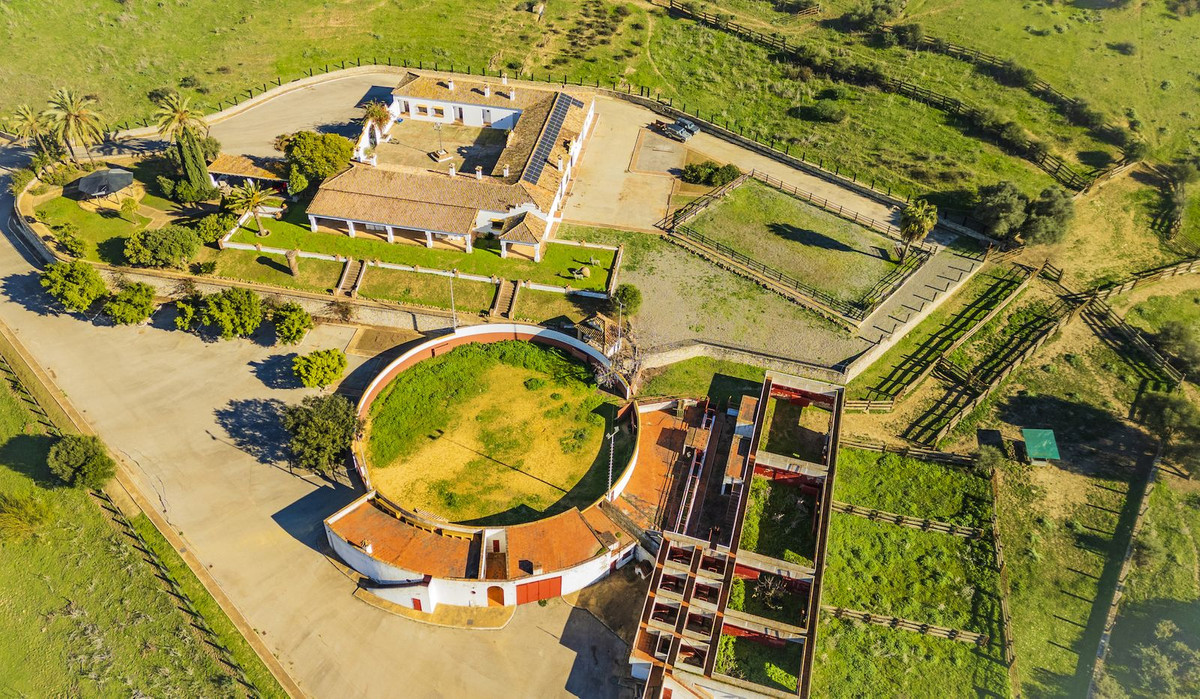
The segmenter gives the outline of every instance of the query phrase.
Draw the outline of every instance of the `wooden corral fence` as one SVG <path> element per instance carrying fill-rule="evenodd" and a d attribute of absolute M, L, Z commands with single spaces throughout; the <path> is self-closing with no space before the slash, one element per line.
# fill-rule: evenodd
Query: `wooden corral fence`
<path fill-rule="evenodd" d="M 992 494 L 992 510 L 991 523 L 994 555 L 1000 583 L 1000 596 L 1004 659 L 1008 668 L 1010 688 L 1015 698 L 1020 696 L 1020 680 L 1016 665 L 1017 659 L 1011 614 L 1009 604 L 1010 584 L 1004 554 L 1004 548 L 1000 533 L 998 518 L 998 504 L 1000 496 L 999 480 L 1000 476 L 999 472 L 993 471 L 990 478 Z"/>
<path fill-rule="evenodd" d="M 985 634 L 939 626 L 896 617 L 869 613 L 842 607 L 823 605 L 821 610 L 837 619 L 846 619 L 878 625 L 896 629 L 900 629 L 981 646 L 986 646 L 990 638 Z"/>
<path fill-rule="evenodd" d="M 999 304 L 973 325 L 936 357 L 931 360 L 923 369 L 892 398 L 885 400 L 847 400 L 844 405 L 844 409 L 851 412 L 891 412 L 904 397 L 915 389 L 953 352 L 962 346 L 980 329 L 1002 312 L 1042 271 L 1041 267 L 1034 269 L 1019 265 L 1016 269 L 1025 277 Z"/>
<path fill-rule="evenodd" d="M 1200 274 L 1200 258 L 1194 258 L 1174 264 L 1137 273 L 1123 280 L 1089 292 L 1082 292 L 1088 297 L 1099 300 L 1107 300 L 1113 296 L 1125 294 L 1143 285 L 1155 283 L 1175 276 L 1189 274 Z"/>
<path fill-rule="evenodd" d="M 847 381 L 845 371 L 835 366 L 829 366 L 766 352 L 736 344 L 703 339 L 687 339 L 649 347 L 639 351 L 637 361 L 643 371 L 704 355 L 716 359 L 735 361 L 771 370 L 835 384 L 843 384 Z"/>
<path fill-rule="evenodd" d="M 1170 364 L 1168 360 L 1142 336 L 1141 332 L 1116 315 L 1105 302 L 1097 299 L 1093 299 L 1085 305 L 1088 311 L 1096 315 L 1123 335 L 1149 362 L 1173 386 L 1177 386 L 1182 383 L 1185 377 L 1183 373 Z"/>
<path fill-rule="evenodd" d="M 745 182 L 751 175 L 751 173 L 745 173 L 734 180 L 718 187 L 701 196 L 675 211 L 669 214 L 655 224 L 656 227 L 669 232 L 673 231 L 676 227 L 694 218 L 711 205 Z"/>
<path fill-rule="evenodd" d="M 886 76 L 873 67 L 856 66 L 850 68 L 847 75 L 839 75 L 830 77 L 860 84 L 874 84 L 881 88 L 940 109 L 952 115 L 975 119 L 983 113 L 958 99 L 929 89 L 908 81 Z M 669 0 L 668 6 L 671 11 L 776 51 L 798 64 L 806 64 L 804 56 L 797 51 L 798 45 L 791 44 L 784 36 L 766 34 L 733 21 L 724 15 L 710 13 L 691 4 L 675 0 Z M 1090 179 L 1081 175 L 1060 158 L 1039 147 L 1030 139 L 1014 145 L 1023 152 L 1029 160 L 1065 186 L 1079 192 L 1090 183 Z"/>
<path fill-rule="evenodd" d="M 847 209 L 829 200 L 798 188 L 768 174 L 755 170 L 749 173 L 751 177 L 785 193 L 803 200 L 828 212 L 860 225 L 872 228 L 881 233 L 890 237 L 899 239 L 901 234 L 898 228 L 886 222 L 875 219 Z M 914 243 L 914 247 L 928 251 L 934 250 L 932 246 Z"/>
<path fill-rule="evenodd" d="M 844 447 L 886 453 L 893 453 L 905 457 L 959 466 L 972 466 L 975 462 L 974 457 L 966 455 L 916 447 L 906 446 L 899 447 L 890 445 L 847 438 L 840 439 L 840 445 Z"/>
<path fill-rule="evenodd" d="M 1018 367 L 1046 343 L 1051 336 L 1079 311 L 1081 306 L 1072 306 L 1067 302 L 1062 302 L 1055 311 L 1057 318 L 1042 329 L 1036 339 L 1017 355 L 1007 359 L 1003 367 L 982 390 L 950 416 L 947 422 L 929 438 L 928 443 L 937 445 L 964 418 L 972 412 Z"/>
<path fill-rule="evenodd" d="M 925 519 L 869 508 L 862 507 L 839 501 L 834 501 L 831 508 L 836 512 L 852 515 L 878 522 L 884 522 L 919 530 L 942 533 L 969 539 L 977 539 L 982 538 L 984 534 L 983 530 L 935 520 Z"/>
<path fill-rule="evenodd" d="M 1118 615 L 1120 602 L 1124 594 L 1126 582 L 1130 571 L 1137 538 L 1145 521 L 1145 516 L 1149 509 L 1150 497 L 1157 482 L 1158 469 L 1163 446 L 1160 444 L 1147 475 L 1147 481 L 1139 503 L 1130 538 L 1119 570 L 1117 583 L 1113 591 L 1113 596 L 1107 613 L 1103 632 L 1099 641 L 1089 689 L 1089 698 L 1096 695 L 1096 683 L 1100 678 L 1110 645 L 1112 631 Z"/>

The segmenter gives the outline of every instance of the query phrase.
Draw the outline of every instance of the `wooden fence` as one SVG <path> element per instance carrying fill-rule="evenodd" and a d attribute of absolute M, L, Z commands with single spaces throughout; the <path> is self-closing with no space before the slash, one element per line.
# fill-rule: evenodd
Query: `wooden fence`
<path fill-rule="evenodd" d="M 657 228 L 670 232 L 679 226 L 696 217 L 705 209 L 745 182 L 753 173 L 745 173 L 730 182 L 715 188 L 668 215 L 655 224 Z"/>
<path fill-rule="evenodd" d="M 1143 271 L 1130 276 L 1125 279 L 1082 294 L 1094 299 L 1107 300 L 1113 296 L 1125 294 L 1143 285 L 1159 282 L 1174 276 L 1189 274 L 1200 274 L 1200 258 L 1194 258 L 1167 266 Z"/>
<path fill-rule="evenodd" d="M 979 330 L 1001 313 L 1041 272 L 1043 268 L 1033 269 L 1018 265 L 1024 274 L 1024 280 L 996 306 L 935 357 L 909 382 L 892 398 L 885 400 L 849 400 L 845 402 L 845 409 L 854 412 L 891 412 L 904 397 L 916 389 L 953 352 L 961 347 Z"/>
<path fill-rule="evenodd" d="M 863 84 L 872 84 L 944 111 L 954 116 L 961 116 L 976 122 L 983 112 L 957 99 L 901 79 L 878 74 L 876 69 L 866 69 L 857 65 L 849 67 L 847 76 L 825 73 L 834 79 Z M 722 15 L 710 13 L 677 0 L 669 0 L 668 6 L 671 11 L 776 51 L 798 64 L 807 64 L 795 45 L 782 36 L 766 34 L 731 20 Z M 1021 144 L 1011 144 L 1026 155 L 1028 159 L 1065 186 L 1078 191 L 1090 184 L 1090 179 L 1079 174 L 1060 158 L 1035 147 L 1033 141 L 1027 140 Z"/>
<path fill-rule="evenodd" d="M 1005 661 L 1008 668 L 1010 688 L 1015 698 L 1020 696 L 1020 682 L 1016 664 L 1017 660 L 1011 614 L 1008 600 L 1011 589 L 1005 560 L 1003 543 L 1001 538 L 998 520 L 998 505 L 1000 497 L 999 479 L 1001 475 L 994 469 L 991 475 L 992 505 L 991 525 L 993 537 L 995 561 L 999 577 L 1002 629 Z"/>
<path fill-rule="evenodd" d="M 901 235 L 900 229 L 886 222 L 877 220 L 846 208 L 829 200 L 798 188 L 768 174 L 760 172 L 756 169 L 751 171 L 750 176 L 759 181 L 782 192 L 798 198 L 854 223 L 871 228 L 892 238 L 900 239 Z M 932 248 L 923 244 L 917 247 L 928 251 Z"/>
<path fill-rule="evenodd" d="M 862 507 L 839 501 L 835 501 L 831 504 L 833 510 L 840 513 L 858 516 L 873 521 L 889 523 L 923 531 L 936 532 L 971 539 L 979 539 L 985 534 L 982 530 L 972 527 L 968 527 L 940 521 L 920 518 L 874 509 Z"/>
<path fill-rule="evenodd" d="M 960 466 L 973 466 L 975 462 L 974 457 L 929 449 L 907 446 L 899 447 L 848 438 L 844 438 L 839 442 L 843 447 L 873 451 L 884 453 L 894 453 L 906 457 Z"/>
<path fill-rule="evenodd" d="M 1141 352 L 1153 367 L 1162 373 L 1169 383 L 1176 387 L 1182 383 L 1185 377 L 1183 373 L 1170 364 L 1168 360 L 1142 336 L 1141 332 L 1116 315 L 1105 302 L 1097 299 L 1093 299 L 1086 304 L 1088 310 L 1113 327 L 1127 339 L 1137 350 Z"/>
<path fill-rule="evenodd" d="M 964 418 L 972 412 L 1019 366 L 1046 343 L 1050 337 L 1078 311 L 1079 307 L 1061 309 L 1057 319 L 1043 328 L 1033 342 L 1017 355 L 1008 359 L 1003 367 L 980 392 L 950 416 L 946 424 L 936 431 L 928 441 L 932 444 L 938 444 Z"/>
<path fill-rule="evenodd" d="M 901 618 L 870 613 L 846 608 L 827 605 L 823 605 L 821 610 L 839 619 L 846 619 L 915 632 L 927 635 L 973 644 L 981 647 L 988 645 L 989 639 L 987 635 L 974 632 L 933 625 Z"/>

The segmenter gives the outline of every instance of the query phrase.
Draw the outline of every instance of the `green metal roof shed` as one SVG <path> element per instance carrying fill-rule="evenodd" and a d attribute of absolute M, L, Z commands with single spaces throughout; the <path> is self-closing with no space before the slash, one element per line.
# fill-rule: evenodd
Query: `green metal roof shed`
<path fill-rule="evenodd" d="M 1027 429 L 1023 428 L 1022 433 L 1028 457 L 1031 461 L 1040 461 L 1059 460 L 1060 456 L 1054 432 L 1048 429 Z"/>

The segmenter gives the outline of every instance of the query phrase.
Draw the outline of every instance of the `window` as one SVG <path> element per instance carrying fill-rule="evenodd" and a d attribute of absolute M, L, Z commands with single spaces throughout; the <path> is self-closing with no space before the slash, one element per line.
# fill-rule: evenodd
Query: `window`
<path fill-rule="evenodd" d="M 444 118 L 445 114 L 444 108 L 440 107 L 433 107 L 433 114 L 435 117 Z"/>
<path fill-rule="evenodd" d="M 428 107 L 424 105 L 416 105 L 415 110 L 416 114 L 421 115 L 428 115 L 429 111 Z"/>
<path fill-rule="evenodd" d="M 499 231 L 503 229 L 504 225 L 504 219 L 491 219 L 491 229 L 494 231 Z"/>

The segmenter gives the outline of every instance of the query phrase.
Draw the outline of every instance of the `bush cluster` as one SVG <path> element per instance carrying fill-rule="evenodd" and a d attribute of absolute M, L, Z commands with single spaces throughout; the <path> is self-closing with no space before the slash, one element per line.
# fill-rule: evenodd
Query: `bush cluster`
<path fill-rule="evenodd" d="M 192 331 L 204 327 L 213 330 L 223 339 L 232 339 L 236 337 L 247 337 L 253 334 L 261 324 L 264 314 L 261 300 L 253 291 L 241 288 L 230 288 L 207 296 L 197 293 L 192 293 L 176 302 L 177 315 L 175 323 L 178 329 Z"/>
<path fill-rule="evenodd" d="M 685 166 L 681 177 L 685 182 L 717 187 L 727 184 L 738 178 L 742 174 L 739 168 L 732 164 L 720 165 L 714 161 L 709 160 L 699 163 L 695 163 Z"/>
<path fill-rule="evenodd" d="M 1035 200 L 1024 195 L 1012 182 L 1001 182 L 995 185 L 981 187 L 978 192 L 978 203 L 973 213 L 974 217 L 984 224 L 984 233 L 1003 240 L 1015 240 L 1019 237 L 1029 243 L 1054 243 L 1061 239 L 1074 215 L 1074 203 L 1068 194 L 1060 188 L 1054 187 L 1043 190 Z"/>
<path fill-rule="evenodd" d="M 184 269 L 196 254 L 200 245 L 200 240 L 195 229 L 174 224 L 155 229 L 146 229 L 135 232 L 125 240 L 124 253 L 126 261 L 133 265 L 152 267 L 170 267 Z"/>
<path fill-rule="evenodd" d="M 311 388 L 325 388 L 342 377 L 347 365 L 347 358 L 342 350 L 335 348 L 323 350 L 317 350 L 305 355 L 295 357 L 293 361 L 293 372 L 303 386 Z"/>
<path fill-rule="evenodd" d="M 101 442 L 96 436 L 64 435 L 50 449 L 47 456 L 47 464 L 51 472 L 68 486 L 94 489 L 99 489 L 116 474 L 116 465 Z"/>

